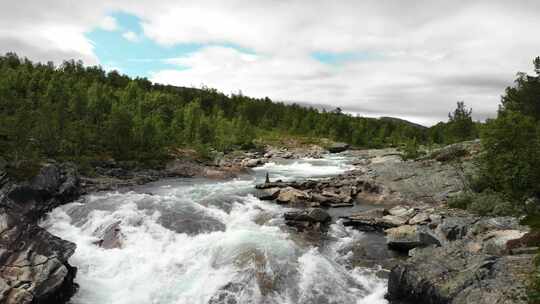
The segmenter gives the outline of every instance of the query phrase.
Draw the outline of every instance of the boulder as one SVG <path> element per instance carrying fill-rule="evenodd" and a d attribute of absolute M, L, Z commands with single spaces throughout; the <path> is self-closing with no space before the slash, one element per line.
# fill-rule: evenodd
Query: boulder
<path fill-rule="evenodd" d="M 417 248 L 412 257 L 396 266 L 391 271 L 389 277 L 387 298 L 391 301 L 402 301 L 414 303 L 438 303 L 461 304 L 475 303 L 480 304 L 502 303 L 509 304 L 513 303 L 520 304 L 528 303 L 526 291 L 528 274 L 533 268 L 533 255 L 505 256 L 495 256 L 482 253 L 473 253 L 467 250 L 466 242 L 459 240 L 440 247 Z"/>
<path fill-rule="evenodd" d="M 409 218 L 408 224 L 413 225 L 419 224 L 426 223 L 430 221 L 430 214 L 426 212 L 420 212 L 410 219 Z"/>
<path fill-rule="evenodd" d="M 416 212 L 413 208 L 409 208 L 402 206 L 397 206 L 388 210 L 388 213 L 393 216 L 396 216 L 404 218 L 410 218 L 414 216 Z"/>
<path fill-rule="evenodd" d="M 95 244 L 101 247 L 106 249 L 121 248 L 124 237 L 121 231 L 120 225 L 121 221 L 118 221 L 103 227 L 98 228 L 95 234 L 99 235 L 99 240 Z"/>
<path fill-rule="evenodd" d="M 385 230 L 386 235 L 387 239 L 387 243 L 388 247 L 394 250 L 399 251 L 407 252 L 411 249 L 418 247 L 423 247 L 431 245 L 441 246 L 441 242 L 435 237 L 434 233 L 424 226 L 414 225 L 404 225 L 398 227 Z"/>
<path fill-rule="evenodd" d="M 331 219 L 330 215 L 322 209 L 318 208 L 311 208 L 307 210 L 289 212 L 285 213 L 284 217 L 286 221 L 303 221 L 313 223 L 319 222 L 320 223 L 328 223 Z"/>
<path fill-rule="evenodd" d="M 442 224 L 437 227 L 438 233 L 444 237 L 448 241 L 452 241 L 464 238 L 472 225 L 478 220 L 473 217 L 449 217 L 442 220 Z"/>
<path fill-rule="evenodd" d="M 44 229 L 38 226 L 37 222 L 49 211 L 58 206 L 76 199 L 80 193 L 79 180 L 77 172 L 74 166 L 70 164 L 59 165 L 54 163 L 44 165 L 36 176 L 28 181 L 16 183 L 5 174 L 0 174 L 0 303 L 14 304 L 19 303 L 66 303 L 76 290 L 78 285 L 74 281 L 77 269 L 68 263 L 69 257 L 74 253 L 75 244 L 61 239 L 52 235 Z"/>
<path fill-rule="evenodd" d="M 69 265 L 68 260 L 75 250 L 75 244 L 56 237 L 34 223 L 22 221 L 19 215 L 12 215 L 6 210 L 1 210 L 2 214 L 0 225 L 3 229 L 0 240 L 0 261 L 0 302 L 9 304 L 50 303 L 64 303 L 77 291 L 77 286 L 74 282 L 76 268 Z"/>
<path fill-rule="evenodd" d="M 296 204 L 303 203 L 309 200 L 310 196 L 305 192 L 291 187 L 286 187 L 288 188 L 281 189 L 277 198 L 277 202 L 279 203 L 288 204 Z"/>
<path fill-rule="evenodd" d="M 393 227 L 404 225 L 408 222 L 408 218 L 399 216 L 391 215 L 386 215 L 384 216 L 377 221 L 381 223 L 385 223 L 389 226 L 395 226 Z"/>
<path fill-rule="evenodd" d="M 339 153 L 345 151 L 349 148 L 349 145 L 346 143 L 335 143 L 328 147 L 328 151 L 331 153 Z"/>
<path fill-rule="evenodd" d="M 262 200 L 273 200 L 277 199 L 280 193 L 280 188 L 274 187 L 276 188 L 268 188 L 260 190 L 260 194 L 258 196 L 259 199 Z"/>

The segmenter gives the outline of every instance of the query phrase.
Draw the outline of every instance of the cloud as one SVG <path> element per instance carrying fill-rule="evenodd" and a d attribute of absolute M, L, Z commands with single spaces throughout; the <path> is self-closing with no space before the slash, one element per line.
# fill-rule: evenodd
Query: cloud
<path fill-rule="evenodd" d="M 535 40 L 535 29 L 540 27 L 540 1 L 522 1 L 516 3 L 500 0 L 457 1 L 425 0 L 404 1 L 352 0 L 325 1 L 321 0 L 274 1 L 233 0 L 227 1 L 198 0 L 130 1 L 98 1 L 80 0 L 75 8 L 66 0 L 49 3 L 22 0 L 9 4 L 0 13 L 0 51 L 16 51 L 34 59 L 47 60 L 73 56 L 91 63 L 101 63 L 93 51 L 94 46 L 84 34 L 96 28 L 119 30 L 123 24 L 115 24 L 106 17 L 117 11 L 138 16 L 142 32 L 136 35 L 124 33 L 124 39 L 144 38 L 157 43 L 164 50 L 170 50 L 172 45 L 201 44 L 200 49 L 168 58 L 167 63 L 174 64 L 179 68 L 162 66 L 152 72 L 152 80 L 186 86 L 205 84 L 229 93 L 242 90 L 244 94 L 281 100 L 341 107 L 345 110 L 366 115 L 391 115 L 431 123 L 446 119 L 458 99 L 473 107 L 474 118 L 481 119 L 494 115 L 505 86 L 512 84 L 516 71 L 531 71 L 531 58 L 540 54 L 540 42 Z"/>
<path fill-rule="evenodd" d="M 123 38 L 131 42 L 138 42 L 140 39 L 138 35 L 135 32 L 131 31 L 126 31 L 128 32 L 124 32 L 122 35 Z"/>
<path fill-rule="evenodd" d="M 100 27 L 101 28 L 108 31 L 113 31 L 118 29 L 118 25 L 115 18 L 111 16 L 104 16 L 99 25 Z"/>

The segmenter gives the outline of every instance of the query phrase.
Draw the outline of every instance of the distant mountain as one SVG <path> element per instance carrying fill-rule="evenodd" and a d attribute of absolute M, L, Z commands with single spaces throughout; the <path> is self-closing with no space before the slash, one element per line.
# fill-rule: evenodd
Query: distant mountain
<path fill-rule="evenodd" d="M 423 129 L 428 129 L 428 127 L 415 123 L 400 118 L 390 117 L 380 117 L 379 120 L 383 121 L 394 122 L 398 122 L 406 124 L 416 128 Z"/>

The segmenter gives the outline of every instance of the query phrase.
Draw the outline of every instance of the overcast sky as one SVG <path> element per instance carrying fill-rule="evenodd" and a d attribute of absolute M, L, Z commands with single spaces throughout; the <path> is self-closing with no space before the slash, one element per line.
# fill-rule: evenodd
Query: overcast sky
<path fill-rule="evenodd" d="M 87 64 L 96 64 L 134 76 L 144 76 L 155 82 L 198 87 L 202 85 L 216 88 L 225 93 L 242 91 L 246 95 L 284 101 L 338 106 L 349 112 L 369 116 L 395 116 L 426 124 L 447 119 L 447 113 L 455 107 L 455 101 L 462 100 L 473 109 L 474 118 L 481 119 L 493 116 L 505 87 L 511 84 L 517 71 L 531 72 L 532 58 L 540 54 L 540 42 L 537 32 L 540 27 L 540 1 L 468 1 L 336 0 L 265 0 L 204 0 L 98 1 L 94 0 L 54 1 L 0 0 L 0 52 L 14 51 L 33 60 L 59 62 L 67 58 L 81 59 Z"/>

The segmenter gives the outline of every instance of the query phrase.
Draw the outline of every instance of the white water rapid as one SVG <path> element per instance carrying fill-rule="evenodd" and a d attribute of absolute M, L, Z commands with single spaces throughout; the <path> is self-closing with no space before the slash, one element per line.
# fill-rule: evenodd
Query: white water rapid
<path fill-rule="evenodd" d="M 229 181 L 214 181 L 202 179 L 173 179 L 146 185 L 129 192 L 111 192 L 88 195 L 79 201 L 55 209 L 41 225 L 54 234 L 77 244 L 77 249 L 69 262 L 78 268 L 76 281 L 81 287 L 72 300 L 72 304 L 131 304 L 282 303 L 357 303 L 372 304 L 387 303 L 383 297 L 386 290 L 386 282 L 375 274 L 377 270 L 351 266 L 350 259 L 352 254 L 349 249 L 353 243 L 365 237 L 363 233 L 346 228 L 339 223 L 332 224 L 327 242 L 318 247 L 285 229 L 281 215 L 288 209 L 270 202 L 263 202 L 252 195 L 255 183 L 264 181 L 264 173 L 269 172 L 271 177 L 291 180 L 305 178 L 315 178 L 339 174 L 351 168 L 346 156 L 329 156 L 323 159 L 307 159 L 268 164 L 256 169 L 253 175 Z M 121 248 L 105 249 L 94 244 L 100 231 L 109 225 L 118 221 L 124 238 Z"/>

